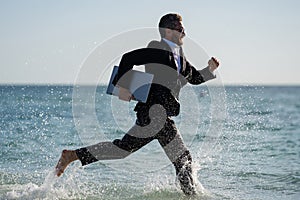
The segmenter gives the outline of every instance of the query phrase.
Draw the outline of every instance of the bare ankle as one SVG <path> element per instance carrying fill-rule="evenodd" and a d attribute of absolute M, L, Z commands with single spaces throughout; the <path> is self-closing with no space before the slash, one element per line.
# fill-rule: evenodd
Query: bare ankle
<path fill-rule="evenodd" d="M 66 149 L 62 151 L 62 156 L 69 160 L 71 162 L 76 161 L 74 160 L 78 160 L 78 158 L 75 150 L 66 150 Z"/>
<path fill-rule="evenodd" d="M 70 154 L 70 158 L 72 161 L 72 162 L 79 159 L 77 155 L 75 150 L 71 150 Z"/>
<path fill-rule="evenodd" d="M 58 162 L 56 166 L 56 175 L 59 176 L 63 173 L 64 173 L 64 171 L 70 163 L 78 159 L 76 152 L 73 150 L 63 150 L 61 156 L 61 157 Z"/>

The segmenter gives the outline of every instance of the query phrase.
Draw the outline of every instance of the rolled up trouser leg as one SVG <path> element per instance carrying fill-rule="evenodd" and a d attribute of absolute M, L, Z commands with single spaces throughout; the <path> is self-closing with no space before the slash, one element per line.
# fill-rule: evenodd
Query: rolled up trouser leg
<path fill-rule="evenodd" d="M 189 151 L 186 147 L 182 138 L 178 130 L 177 129 L 173 120 L 168 119 L 166 123 L 164 128 L 162 129 L 158 135 L 158 139 L 166 154 L 175 167 L 177 176 L 182 190 L 186 195 L 191 195 L 195 194 L 195 183 L 193 179 L 192 172 L 192 158 Z"/>
<path fill-rule="evenodd" d="M 120 148 L 111 142 L 100 142 L 100 143 L 86 147 L 75 150 L 76 153 L 83 166 L 97 161 L 100 160 L 105 160 L 120 159 L 124 158 L 130 154 L 131 153 L 127 151 Z"/>
<path fill-rule="evenodd" d="M 180 183 L 181 188 L 183 192 L 187 195 L 193 195 L 196 193 L 195 184 L 194 180 L 193 180 L 192 161 L 192 159 L 189 151 L 187 151 L 174 162 L 173 163 L 175 167 L 177 176 Z"/>
<path fill-rule="evenodd" d="M 136 151 L 153 140 L 155 137 L 138 137 L 141 135 L 140 131 L 144 131 L 143 127 L 135 125 L 128 131 L 128 133 L 124 135 L 122 139 L 117 139 L 112 142 L 101 142 L 97 144 L 89 146 L 75 150 L 78 157 L 82 164 L 82 165 L 86 165 L 95 162 L 99 160 L 106 160 L 121 159 L 126 157 L 132 153 Z"/>

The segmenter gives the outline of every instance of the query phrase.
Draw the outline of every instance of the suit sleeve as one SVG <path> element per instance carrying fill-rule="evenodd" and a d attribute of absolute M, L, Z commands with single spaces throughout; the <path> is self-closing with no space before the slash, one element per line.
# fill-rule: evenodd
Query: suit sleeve
<path fill-rule="evenodd" d="M 197 85 L 205 82 L 212 79 L 216 78 L 216 77 L 211 71 L 210 73 L 209 67 L 204 68 L 201 70 L 196 70 L 187 60 L 186 63 L 186 73 L 184 75 L 187 80 L 190 84 Z"/>
<path fill-rule="evenodd" d="M 114 85 L 118 84 L 122 87 L 127 88 L 129 87 L 130 73 L 134 65 L 142 65 L 152 63 L 158 63 L 162 62 L 160 60 L 161 54 L 163 50 L 151 48 L 140 48 L 142 49 L 138 49 L 125 53 L 122 57 L 119 65 L 119 69 L 117 74 L 113 82 Z M 123 75 L 127 74 L 126 75 L 126 76 Z"/>

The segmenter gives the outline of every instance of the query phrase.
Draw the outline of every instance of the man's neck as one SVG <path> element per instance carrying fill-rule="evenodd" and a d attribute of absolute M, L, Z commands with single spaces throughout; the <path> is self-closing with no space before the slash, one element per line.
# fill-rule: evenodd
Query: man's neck
<path fill-rule="evenodd" d="M 173 49 L 174 48 L 179 48 L 181 47 L 177 44 L 165 38 L 161 38 Z"/>

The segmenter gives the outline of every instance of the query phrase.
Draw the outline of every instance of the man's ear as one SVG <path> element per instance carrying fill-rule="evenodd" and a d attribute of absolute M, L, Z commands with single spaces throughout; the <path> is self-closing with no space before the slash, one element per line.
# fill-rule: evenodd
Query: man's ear
<path fill-rule="evenodd" d="M 171 29 L 167 28 L 165 30 L 165 38 L 167 39 L 171 38 L 171 37 L 173 33 L 173 31 Z"/>

